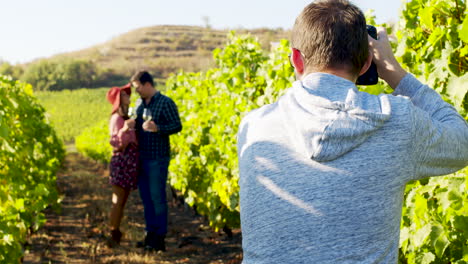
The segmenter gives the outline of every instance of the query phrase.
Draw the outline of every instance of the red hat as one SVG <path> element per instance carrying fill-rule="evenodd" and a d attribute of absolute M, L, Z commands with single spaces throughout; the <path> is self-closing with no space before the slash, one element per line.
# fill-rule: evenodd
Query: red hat
<path fill-rule="evenodd" d="M 120 105 L 120 92 L 123 91 L 127 93 L 129 95 L 131 95 L 131 84 L 129 83 L 124 86 L 120 87 L 112 87 L 107 93 L 107 100 L 113 105 L 112 110 L 112 114 L 116 112 L 118 109 Z"/>

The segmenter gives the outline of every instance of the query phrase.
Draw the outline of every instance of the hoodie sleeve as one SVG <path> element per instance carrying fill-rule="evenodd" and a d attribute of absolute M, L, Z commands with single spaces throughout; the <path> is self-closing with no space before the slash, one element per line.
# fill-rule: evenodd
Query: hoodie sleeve
<path fill-rule="evenodd" d="M 413 134 L 413 147 L 412 145 L 413 156 L 416 165 L 415 172 L 416 179 L 432 176 L 444 175 L 452 173 L 463 168 L 468 165 L 468 126 L 466 122 L 453 106 L 445 102 L 437 92 L 420 82 L 411 74 L 407 74 L 402 80 L 393 94 L 398 95 L 408 96 L 412 103 L 409 108 L 409 112 Z"/>

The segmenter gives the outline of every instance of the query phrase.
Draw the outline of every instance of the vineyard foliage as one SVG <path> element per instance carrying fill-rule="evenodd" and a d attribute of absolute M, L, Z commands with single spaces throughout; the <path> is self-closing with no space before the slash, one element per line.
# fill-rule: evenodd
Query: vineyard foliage
<path fill-rule="evenodd" d="M 110 144 L 109 123 L 108 119 L 104 119 L 94 125 L 90 126 L 83 130 L 81 134 L 75 138 L 75 144 L 77 151 L 85 156 L 97 161 L 104 163 L 109 163 L 112 153 L 112 148 Z"/>
<path fill-rule="evenodd" d="M 289 46 L 287 41 L 280 42 L 267 57 L 254 37 L 246 36 L 235 37 L 232 33 L 225 48 L 214 51 L 214 58 L 218 67 L 211 69 L 205 73 L 180 73 L 170 78 L 167 82 L 167 93 L 178 105 L 184 128 L 182 132 L 170 138 L 174 147 L 175 156 L 170 168 L 170 183 L 184 194 L 188 203 L 196 206 L 198 212 L 207 216 L 214 227 L 218 228 L 226 226 L 233 227 L 239 226 L 238 168 L 237 161 L 236 138 L 237 129 L 241 119 L 247 112 L 259 106 L 273 102 L 291 83 L 293 79 L 293 72 L 292 67 L 284 62 L 288 60 Z"/>
<path fill-rule="evenodd" d="M 45 118 L 45 110 L 32 95 L 32 87 L 28 84 L 12 80 L 11 77 L 0 76 L 0 263 L 17 263 L 23 253 L 22 244 L 24 243 L 29 230 L 37 230 L 45 221 L 43 210 L 47 207 L 58 203 L 58 194 L 56 188 L 56 173 L 64 157 L 64 151 L 63 144 Z"/>
<path fill-rule="evenodd" d="M 109 88 L 101 88 L 97 89 L 85 89 L 71 90 L 55 91 L 35 92 L 39 102 L 47 109 L 47 115 L 57 132 L 59 137 L 66 143 L 70 143 L 87 128 L 95 125 L 105 119 L 110 117 L 111 106 L 106 99 L 106 94 Z"/>
<path fill-rule="evenodd" d="M 444 96 L 465 116 L 468 112 L 468 27 L 467 4 L 466 0 L 452 0 L 448 1 L 436 0 L 415 0 L 405 3 L 399 23 L 399 30 L 397 34 L 399 44 L 395 54 L 400 58 L 403 66 L 416 75 L 424 82 Z"/>
<path fill-rule="evenodd" d="M 468 168 L 465 169 L 449 177 L 439 177 L 413 182 L 407 185 L 406 189 L 400 238 L 400 263 L 468 263 Z"/>
<path fill-rule="evenodd" d="M 403 66 L 441 94 L 448 101 L 452 103 L 461 114 L 468 118 L 468 19 L 466 1 L 460 0 L 443 1 L 439 0 L 414 0 L 405 3 L 399 23 L 397 32 L 398 42 L 396 53 Z M 449 177 L 438 177 L 411 183 L 407 185 L 404 203 L 400 243 L 400 263 L 468 263 L 468 167 L 463 170 Z"/>

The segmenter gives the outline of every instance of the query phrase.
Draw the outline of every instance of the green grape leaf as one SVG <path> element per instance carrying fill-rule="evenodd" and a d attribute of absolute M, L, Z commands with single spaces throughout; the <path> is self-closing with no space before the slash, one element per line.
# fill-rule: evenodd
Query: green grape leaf
<path fill-rule="evenodd" d="M 463 260 L 468 262 L 468 245 L 463 245 Z M 465 264 L 467 263 L 462 263 Z"/>
<path fill-rule="evenodd" d="M 453 77 L 451 78 L 447 87 L 447 93 L 451 99 L 454 103 L 457 109 L 461 110 L 463 99 L 464 101 L 465 96 L 468 92 L 468 73 L 460 77 Z"/>
<path fill-rule="evenodd" d="M 20 211 L 23 211 L 24 209 L 24 199 L 17 199 L 15 202 L 15 208 Z"/>
<path fill-rule="evenodd" d="M 400 238 L 399 242 L 400 246 L 403 250 L 405 252 L 408 245 L 408 240 L 410 236 L 409 232 L 410 232 L 408 227 L 404 226 L 406 227 L 402 227 L 400 231 Z"/>
<path fill-rule="evenodd" d="M 427 200 L 422 196 L 418 194 L 419 195 L 415 195 L 415 201 L 414 203 L 416 207 L 415 212 L 417 216 L 421 219 L 424 219 L 427 213 Z"/>
<path fill-rule="evenodd" d="M 452 203 L 451 207 L 456 210 L 457 210 L 461 209 L 463 205 L 462 206 L 463 201 L 463 197 L 457 190 L 453 189 L 449 192 L 448 197 L 448 199 L 452 201 Z"/>
<path fill-rule="evenodd" d="M 416 263 L 423 264 L 428 264 L 433 262 L 436 258 L 436 257 L 433 253 L 429 252 L 425 252 L 425 253 L 417 255 L 416 258 Z"/>
<path fill-rule="evenodd" d="M 447 191 L 445 191 L 436 195 L 436 196 L 439 200 L 439 202 L 443 210 L 446 210 L 451 206 L 452 202 L 449 198 L 449 195 Z"/>
<path fill-rule="evenodd" d="M 468 45 L 464 46 L 460 51 L 460 57 L 466 57 L 468 54 Z"/>
<path fill-rule="evenodd" d="M 7 139 L 9 134 L 9 130 L 7 126 L 3 125 L 0 122 L 0 137 L 4 139 Z"/>
<path fill-rule="evenodd" d="M 47 196 L 49 194 L 49 190 L 48 189 L 45 185 L 41 183 L 42 184 L 38 184 L 35 189 L 35 193 L 39 196 Z"/>
<path fill-rule="evenodd" d="M 432 30 L 434 26 L 433 25 L 433 21 L 432 17 L 434 9 L 432 6 L 428 6 L 424 8 L 419 10 L 419 15 L 421 19 L 421 25 L 427 28 Z"/>
<path fill-rule="evenodd" d="M 14 148 L 12 147 L 8 141 L 4 140 L 3 142 L 3 147 L 4 147 L 7 152 L 14 153 L 16 152 Z M 2 145 L 0 145 L 1 148 L 2 146 Z"/>
<path fill-rule="evenodd" d="M 438 43 L 444 35 L 446 33 L 441 29 L 443 28 L 438 27 L 436 28 L 435 28 L 428 39 L 428 43 L 431 43 L 429 44 L 434 45 Z"/>
<path fill-rule="evenodd" d="M 442 226 L 438 225 L 434 226 L 433 225 L 430 235 L 431 243 L 434 247 L 435 251 L 436 254 L 439 258 L 443 256 L 444 252 L 450 243 L 450 242 L 447 237 L 445 230 Z"/>
<path fill-rule="evenodd" d="M 425 241 L 429 236 L 431 232 L 431 228 L 432 226 L 431 224 L 427 224 L 424 226 L 415 233 L 412 239 L 413 239 L 413 245 L 416 247 L 421 247 Z"/>
<path fill-rule="evenodd" d="M 465 17 L 462 24 L 460 26 L 458 30 L 459 38 L 466 43 L 468 43 L 468 15 L 465 15 Z"/>
<path fill-rule="evenodd" d="M 468 216 L 458 215 L 454 217 L 453 224 L 459 233 L 460 232 L 464 233 L 468 240 Z"/>

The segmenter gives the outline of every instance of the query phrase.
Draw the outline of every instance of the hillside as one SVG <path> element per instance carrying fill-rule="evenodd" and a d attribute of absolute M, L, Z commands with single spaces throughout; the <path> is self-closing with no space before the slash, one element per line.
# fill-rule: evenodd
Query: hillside
<path fill-rule="evenodd" d="M 176 72 L 180 69 L 187 71 L 197 71 L 206 69 L 213 64 L 212 51 L 223 46 L 230 30 L 219 30 L 193 26 L 179 26 L 164 25 L 141 28 L 125 33 L 107 42 L 82 50 L 58 55 L 51 58 L 64 57 L 70 57 L 89 60 L 93 61 L 99 68 L 109 70 L 117 75 L 128 76 L 137 70 L 142 68 L 150 70 L 157 78 L 165 78 L 171 73 Z M 264 48 L 269 49 L 270 42 L 275 42 L 285 38 L 289 38 L 289 32 L 281 29 L 257 29 L 251 30 L 241 29 L 236 31 L 237 34 L 245 34 L 249 33 L 257 37 Z"/>

